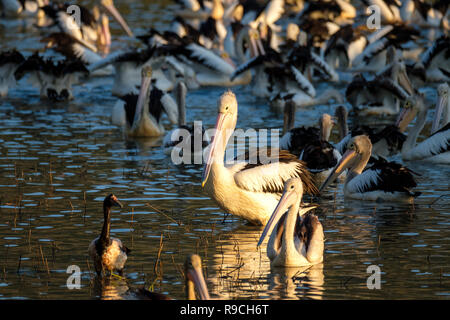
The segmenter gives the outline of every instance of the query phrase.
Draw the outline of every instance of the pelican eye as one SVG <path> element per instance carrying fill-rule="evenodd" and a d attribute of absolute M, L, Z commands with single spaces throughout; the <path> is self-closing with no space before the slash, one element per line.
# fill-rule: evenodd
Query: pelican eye
<path fill-rule="evenodd" d="M 292 185 L 291 184 L 290 189 L 294 189 L 294 185 Z"/>

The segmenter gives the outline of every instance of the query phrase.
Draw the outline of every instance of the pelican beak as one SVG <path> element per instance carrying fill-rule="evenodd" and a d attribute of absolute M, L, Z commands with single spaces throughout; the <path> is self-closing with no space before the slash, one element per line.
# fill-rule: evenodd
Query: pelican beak
<path fill-rule="evenodd" d="M 151 67 L 147 66 L 142 69 L 142 77 L 140 90 L 136 106 L 136 109 L 134 118 L 133 123 L 133 127 L 138 125 L 140 119 L 141 119 L 143 111 L 144 111 L 145 103 L 149 94 L 149 90 L 151 82 L 152 71 Z"/>
<path fill-rule="evenodd" d="M 216 121 L 215 130 L 215 134 L 213 138 L 213 140 L 209 147 L 209 152 L 206 161 L 202 177 L 202 188 L 204 187 L 208 179 L 211 170 L 211 166 L 214 160 L 214 154 L 216 149 L 219 142 L 222 141 L 223 131 L 223 124 L 226 117 L 226 113 L 219 113 Z"/>
<path fill-rule="evenodd" d="M 130 37 L 134 37 L 134 36 L 130 28 L 114 5 L 112 0 L 102 0 L 101 3 L 102 5 L 116 20 L 128 35 Z"/>
<path fill-rule="evenodd" d="M 431 135 L 439 129 L 439 125 L 442 114 L 443 111 L 446 106 L 448 100 L 446 97 L 442 96 L 440 96 L 437 104 L 434 116 L 431 131 Z"/>
<path fill-rule="evenodd" d="M 286 189 L 283 193 L 281 198 L 265 227 L 258 242 L 257 247 L 261 245 L 268 234 L 271 234 L 274 228 L 277 224 L 280 219 L 283 215 L 289 208 L 292 204 L 292 203 L 291 199 L 294 193 Z"/>
<path fill-rule="evenodd" d="M 251 57 L 255 57 L 259 55 L 260 54 L 258 50 L 257 41 L 257 40 L 259 37 L 257 30 L 251 29 L 249 30 L 250 46 Z"/>
<path fill-rule="evenodd" d="M 398 117 L 396 122 L 396 126 L 398 127 L 400 132 L 404 132 L 409 124 L 414 118 L 416 114 L 417 113 L 413 111 L 412 108 L 408 108 L 404 107 L 401 111 Z"/>
<path fill-rule="evenodd" d="M 109 25 L 109 21 L 107 16 L 106 15 L 102 15 L 101 20 L 101 30 L 103 37 L 103 41 L 104 41 L 103 45 L 104 45 L 108 52 L 111 45 L 111 37 Z"/>
<path fill-rule="evenodd" d="M 414 90 L 407 74 L 405 68 L 402 68 L 400 72 L 399 71 L 398 80 L 399 84 L 407 91 L 409 95 L 410 95 L 414 94 Z"/>
<path fill-rule="evenodd" d="M 210 298 L 209 294 L 204 277 L 203 278 L 202 270 L 197 268 L 191 268 L 187 273 L 187 275 L 188 279 L 194 283 L 201 300 L 209 300 Z"/>
<path fill-rule="evenodd" d="M 319 193 L 320 192 L 333 182 L 340 175 L 344 172 L 344 170 L 351 166 L 352 163 L 357 154 L 354 150 L 347 150 L 344 154 L 341 159 L 319 189 Z"/>

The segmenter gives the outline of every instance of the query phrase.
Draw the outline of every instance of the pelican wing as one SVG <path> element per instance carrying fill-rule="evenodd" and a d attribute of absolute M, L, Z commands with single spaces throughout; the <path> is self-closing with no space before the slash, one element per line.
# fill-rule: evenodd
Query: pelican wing
<path fill-rule="evenodd" d="M 303 161 L 298 160 L 297 157 L 284 150 L 279 150 L 278 158 L 268 150 L 268 154 L 264 165 L 261 160 L 261 155 L 259 152 L 257 157 L 255 156 L 257 164 L 252 164 L 254 158 L 249 157 L 247 162 L 235 164 L 232 168 L 235 172 L 234 177 L 236 184 L 241 188 L 252 192 L 275 193 L 281 194 L 283 190 L 285 182 L 289 179 L 295 177 L 301 178 L 306 192 L 310 194 L 317 194 L 317 189 L 313 182 L 312 178 Z"/>
<path fill-rule="evenodd" d="M 334 69 L 324 60 L 316 54 L 312 52 L 311 53 L 310 58 L 313 63 L 317 68 L 328 76 L 332 81 L 336 81 L 338 80 L 338 76 Z"/>
<path fill-rule="evenodd" d="M 374 191 L 380 191 L 393 193 L 396 192 L 405 192 L 411 195 L 415 195 L 409 190 L 417 186 L 417 184 L 413 176 L 413 172 L 409 169 L 393 161 L 388 162 L 384 158 L 380 157 L 378 159 L 374 159 L 374 163 L 360 174 L 347 183 L 347 188 L 350 192 L 357 193 L 362 193 Z"/>
<path fill-rule="evenodd" d="M 313 86 L 299 70 L 293 66 L 291 66 L 291 70 L 294 76 L 297 83 L 302 90 L 311 97 L 315 97 L 316 93 L 315 89 Z"/>
<path fill-rule="evenodd" d="M 414 154 L 417 159 L 427 158 L 431 156 L 437 155 L 445 152 L 450 151 L 450 123 L 449 123 L 438 131 L 417 145 L 414 149 Z"/>
<path fill-rule="evenodd" d="M 225 74 L 230 75 L 235 71 L 235 68 L 223 59 L 211 51 L 201 46 L 194 43 L 190 43 L 186 48 L 189 52 L 189 57 L 195 61 L 203 65 L 208 68 Z"/>
<path fill-rule="evenodd" d="M 238 66 L 235 71 L 231 74 L 230 79 L 231 81 L 235 79 L 237 76 L 250 69 L 256 66 L 261 65 L 264 61 L 264 56 L 262 55 L 254 57 L 253 58 Z"/>
<path fill-rule="evenodd" d="M 423 64 L 425 68 L 429 66 L 434 58 L 439 55 L 439 54 L 445 50 L 446 50 L 447 54 L 447 56 L 446 54 L 447 59 L 450 54 L 450 38 L 443 36 L 436 40 L 434 44 L 425 51 L 422 56 L 422 64 Z"/>

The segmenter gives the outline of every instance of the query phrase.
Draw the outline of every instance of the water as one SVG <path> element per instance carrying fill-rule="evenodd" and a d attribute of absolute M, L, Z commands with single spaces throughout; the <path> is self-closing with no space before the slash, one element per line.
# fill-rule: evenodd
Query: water
<path fill-rule="evenodd" d="M 200 184 L 202 166 L 174 166 L 160 148 L 161 139 L 145 140 L 130 140 L 116 127 L 110 124 L 110 111 L 116 99 L 110 95 L 111 79 L 100 79 L 75 87 L 73 102 L 54 105 L 39 99 L 37 90 L 22 81 L 0 104 L 0 299 L 75 299 L 118 298 L 129 288 L 145 286 L 179 299 L 184 297 L 182 267 L 186 253 L 196 252 L 202 256 L 211 297 L 223 299 L 448 299 L 450 295 L 450 210 L 448 194 L 450 174 L 448 167 L 423 164 L 407 164 L 419 174 L 417 191 L 423 192 L 414 205 L 343 200 L 342 185 L 330 188 L 324 195 L 316 212 L 325 230 L 325 244 L 324 263 L 313 267 L 284 270 L 271 270 L 264 246 L 256 247 L 262 228 L 248 225 L 242 220 L 226 215 L 202 192 Z M 103 197 L 112 192 L 125 204 L 123 209 L 113 211 L 111 232 L 132 250 L 126 265 L 127 280 L 113 279 L 101 285 L 94 280 L 92 264 L 87 255 L 87 246 L 100 232 L 103 221 L 102 206 Z M 271 111 L 266 102 L 252 97 L 248 88 L 234 88 L 239 102 L 238 128 L 282 128 L 282 116 Z M 142 34 L 151 24 L 161 30 L 170 19 L 163 1 L 127 4 L 123 1 L 115 1 L 136 34 Z M 5 21 L 0 22 L 1 49 L 16 47 L 27 54 L 41 47 L 39 32 L 28 22 Z M 206 127 L 213 127 L 216 114 L 216 100 L 225 89 L 211 88 L 188 93 L 187 121 L 202 120 Z M 297 112 L 296 125 L 314 125 L 322 112 L 333 112 L 333 107 L 321 106 Z M 82 272 L 81 289 L 69 290 L 66 285 L 69 265 L 78 265 Z M 371 274 L 366 271 L 371 264 L 381 268 L 381 289 L 368 290 L 366 282 Z M 123 45 L 125 40 L 115 24 L 111 23 L 117 47 Z"/>

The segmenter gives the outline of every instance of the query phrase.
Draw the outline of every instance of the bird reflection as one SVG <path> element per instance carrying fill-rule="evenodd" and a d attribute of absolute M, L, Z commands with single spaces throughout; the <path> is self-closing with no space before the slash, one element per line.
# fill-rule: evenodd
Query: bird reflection
<path fill-rule="evenodd" d="M 324 288 L 323 286 L 324 282 L 323 263 L 311 266 L 295 267 L 283 268 L 285 267 L 277 267 L 272 269 L 269 278 L 269 291 L 272 299 L 281 299 L 285 300 L 292 299 L 322 299 Z"/>

